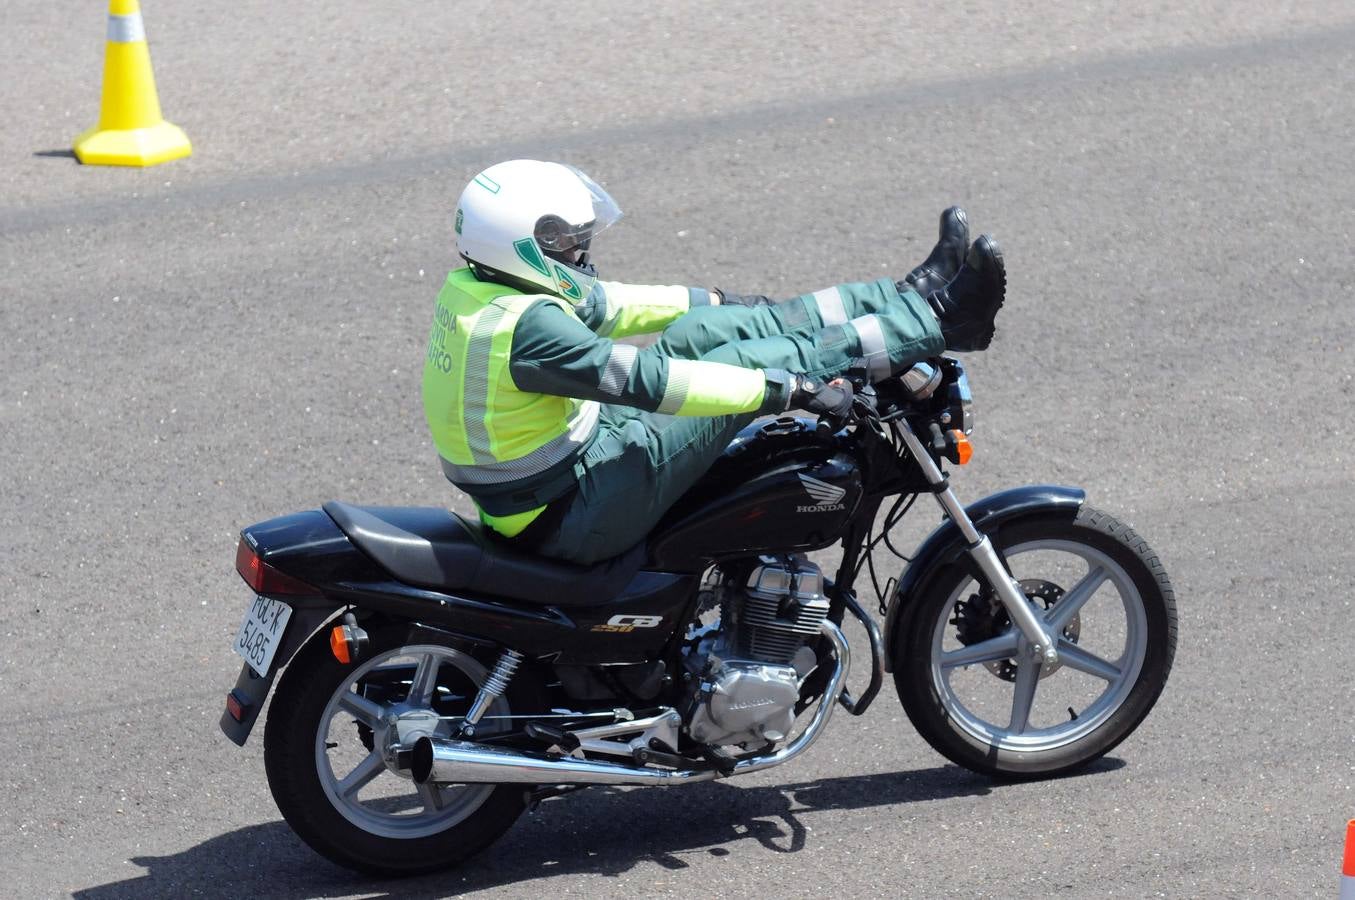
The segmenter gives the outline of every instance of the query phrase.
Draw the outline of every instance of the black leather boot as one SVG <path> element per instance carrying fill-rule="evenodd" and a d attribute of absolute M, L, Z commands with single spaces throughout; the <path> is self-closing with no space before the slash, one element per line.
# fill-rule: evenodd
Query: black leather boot
<path fill-rule="evenodd" d="M 969 246 L 969 227 L 966 213 L 961 207 L 953 206 L 940 213 L 939 240 L 924 262 L 912 270 L 898 285 L 900 292 L 909 287 L 924 297 L 942 288 L 955 277 L 963 262 Z"/>
<path fill-rule="evenodd" d="M 937 318 L 947 349 L 960 352 L 986 350 L 995 332 L 995 316 L 1005 300 L 1006 275 L 1002 253 L 995 239 L 988 235 L 981 235 L 971 247 L 963 265 L 952 280 L 941 289 L 926 296 Z"/>

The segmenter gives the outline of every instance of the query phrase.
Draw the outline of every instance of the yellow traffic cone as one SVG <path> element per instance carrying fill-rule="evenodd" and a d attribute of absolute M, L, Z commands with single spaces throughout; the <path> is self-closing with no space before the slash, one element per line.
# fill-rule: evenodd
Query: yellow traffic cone
<path fill-rule="evenodd" d="M 182 129 L 163 120 L 158 99 L 138 0 L 110 0 L 106 52 L 99 124 L 76 138 L 74 152 L 83 164 L 116 165 L 144 167 L 191 155 L 191 144 Z"/>

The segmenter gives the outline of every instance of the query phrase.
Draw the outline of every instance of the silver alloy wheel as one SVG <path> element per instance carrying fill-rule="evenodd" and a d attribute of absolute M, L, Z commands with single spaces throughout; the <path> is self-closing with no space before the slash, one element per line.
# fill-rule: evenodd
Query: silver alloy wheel
<path fill-rule="evenodd" d="M 466 819 L 482 805 L 497 786 L 490 784 L 458 785 L 415 785 L 406 770 L 398 768 L 398 751 L 411 748 L 419 736 L 450 737 L 450 723 L 439 720 L 432 701 L 437 691 L 447 692 L 449 676 L 467 685 L 467 705 L 489 673 L 475 658 L 450 647 L 429 644 L 400 647 L 377 656 L 356 668 L 333 694 L 322 715 L 315 735 L 315 762 L 321 785 L 330 802 L 349 822 L 371 834 L 391 838 L 414 839 L 439 833 Z M 413 671 L 406 697 L 400 702 L 378 703 L 359 695 L 354 688 L 364 678 L 381 670 L 408 669 L 412 663 Z M 371 730 L 373 747 L 369 750 L 359 741 L 355 721 Z M 500 696 L 485 715 L 509 715 L 508 702 Z M 336 766 L 335 749 L 350 757 Z M 362 760 L 350 766 L 355 743 Z"/>
<path fill-rule="evenodd" d="M 951 722 L 977 740 L 1007 751 L 1036 752 L 1060 748 L 1091 734 L 1121 707 L 1137 682 L 1147 652 L 1147 618 L 1142 596 L 1125 570 L 1102 552 L 1086 544 L 1065 540 L 1039 540 L 1012 546 L 1003 554 L 1018 579 L 1018 556 L 1047 550 L 1080 558 L 1087 569 L 1051 608 L 1041 612 L 1049 631 L 1060 635 L 1058 650 L 1063 667 L 1076 670 L 1105 683 L 1105 687 L 1078 712 L 1068 721 L 1042 728 L 1029 728 L 1038 688 L 1051 680 L 1041 678 L 1042 665 L 1030 652 L 1029 645 L 1014 627 L 992 638 L 948 651 L 945 645 L 957 601 L 976 586 L 972 579 L 962 582 L 951 594 L 937 619 L 931 642 L 931 672 L 933 684 Z M 953 673 L 973 665 L 1016 658 L 1018 675 L 1012 685 L 1008 719 L 1004 725 L 985 718 L 962 699 L 953 684 Z M 1107 659 L 1085 648 L 1089 622 L 1080 616 L 1089 600 L 1107 583 L 1117 592 L 1123 613 L 1124 643 L 1116 659 Z M 1063 633 L 1076 616 L 1082 618 L 1076 643 Z"/>

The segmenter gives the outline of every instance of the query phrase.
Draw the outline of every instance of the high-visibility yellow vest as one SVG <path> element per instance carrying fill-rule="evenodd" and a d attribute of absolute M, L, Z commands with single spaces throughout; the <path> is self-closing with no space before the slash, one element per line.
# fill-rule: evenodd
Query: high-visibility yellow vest
<path fill-rule="evenodd" d="M 536 303 L 552 302 L 574 316 L 574 310 L 563 300 L 547 295 L 527 295 L 507 286 L 479 281 L 467 267 L 451 272 L 439 294 L 426 354 L 422 392 L 425 414 L 447 478 L 475 498 L 483 520 L 509 537 L 521 531 L 543 510 L 545 500 L 553 499 L 573 480 L 572 463 L 597 429 L 599 403 L 517 390 L 509 370 L 514 330 L 522 315 Z M 505 487 L 525 481 L 538 489 L 515 495 Z M 556 470 L 544 485 L 538 482 Z"/>

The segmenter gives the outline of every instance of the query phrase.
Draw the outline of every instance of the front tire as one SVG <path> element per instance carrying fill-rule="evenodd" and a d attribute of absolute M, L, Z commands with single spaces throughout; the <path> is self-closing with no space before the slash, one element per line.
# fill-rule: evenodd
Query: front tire
<path fill-rule="evenodd" d="M 1161 694 L 1173 662 L 1177 631 L 1174 591 L 1159 558 L 1132 529 L 1106 514 L 1085 506 L 1075 514 L 1035 514 L 1003 524 L 991 540 L 1050 628 L 1059 634 L 1059 664 L 1050 668 L 1037 661 L 989 587 L 975 579 L 965 558 L 936 571 L 921 584 L 903 618 L 892 649 L 896 687 L 910 720 L 928 743 L 953 762 L 983 774 L 1012 779 L 1047 777 L 1082 767 L 1110 751 L 1137 728 Z"/>
<path fill-rule="evenodd" d="M 327 628 L 308 643 L 286 669 L 270 708 L 264 738 L 264 759 L 270 790 L 286 821 L 310 847 L 342 866 L 375 875 L 411 875 L 453 866 L 484 849 L 508 829 L 525 808 L 523 785 L 416 786 L 395 756 L 394 745 L 411 746 L 420 734 L 448 737 L 452 726 L 438 717 L 464 715 L 492 666 L 492 659 L 479 659 L 451 636 L 401 625 L 374 630 L 363 658 L 342 665 L 329 650 Z M 534 702 L 530 672 L 522 671 L 514 679 L 508 693 L 487 710 L 487 717 L 509 715 L 514 705 L 522 713 Z M 485 736 L 495 733 L 492 725 L 478 729 Z"/>

